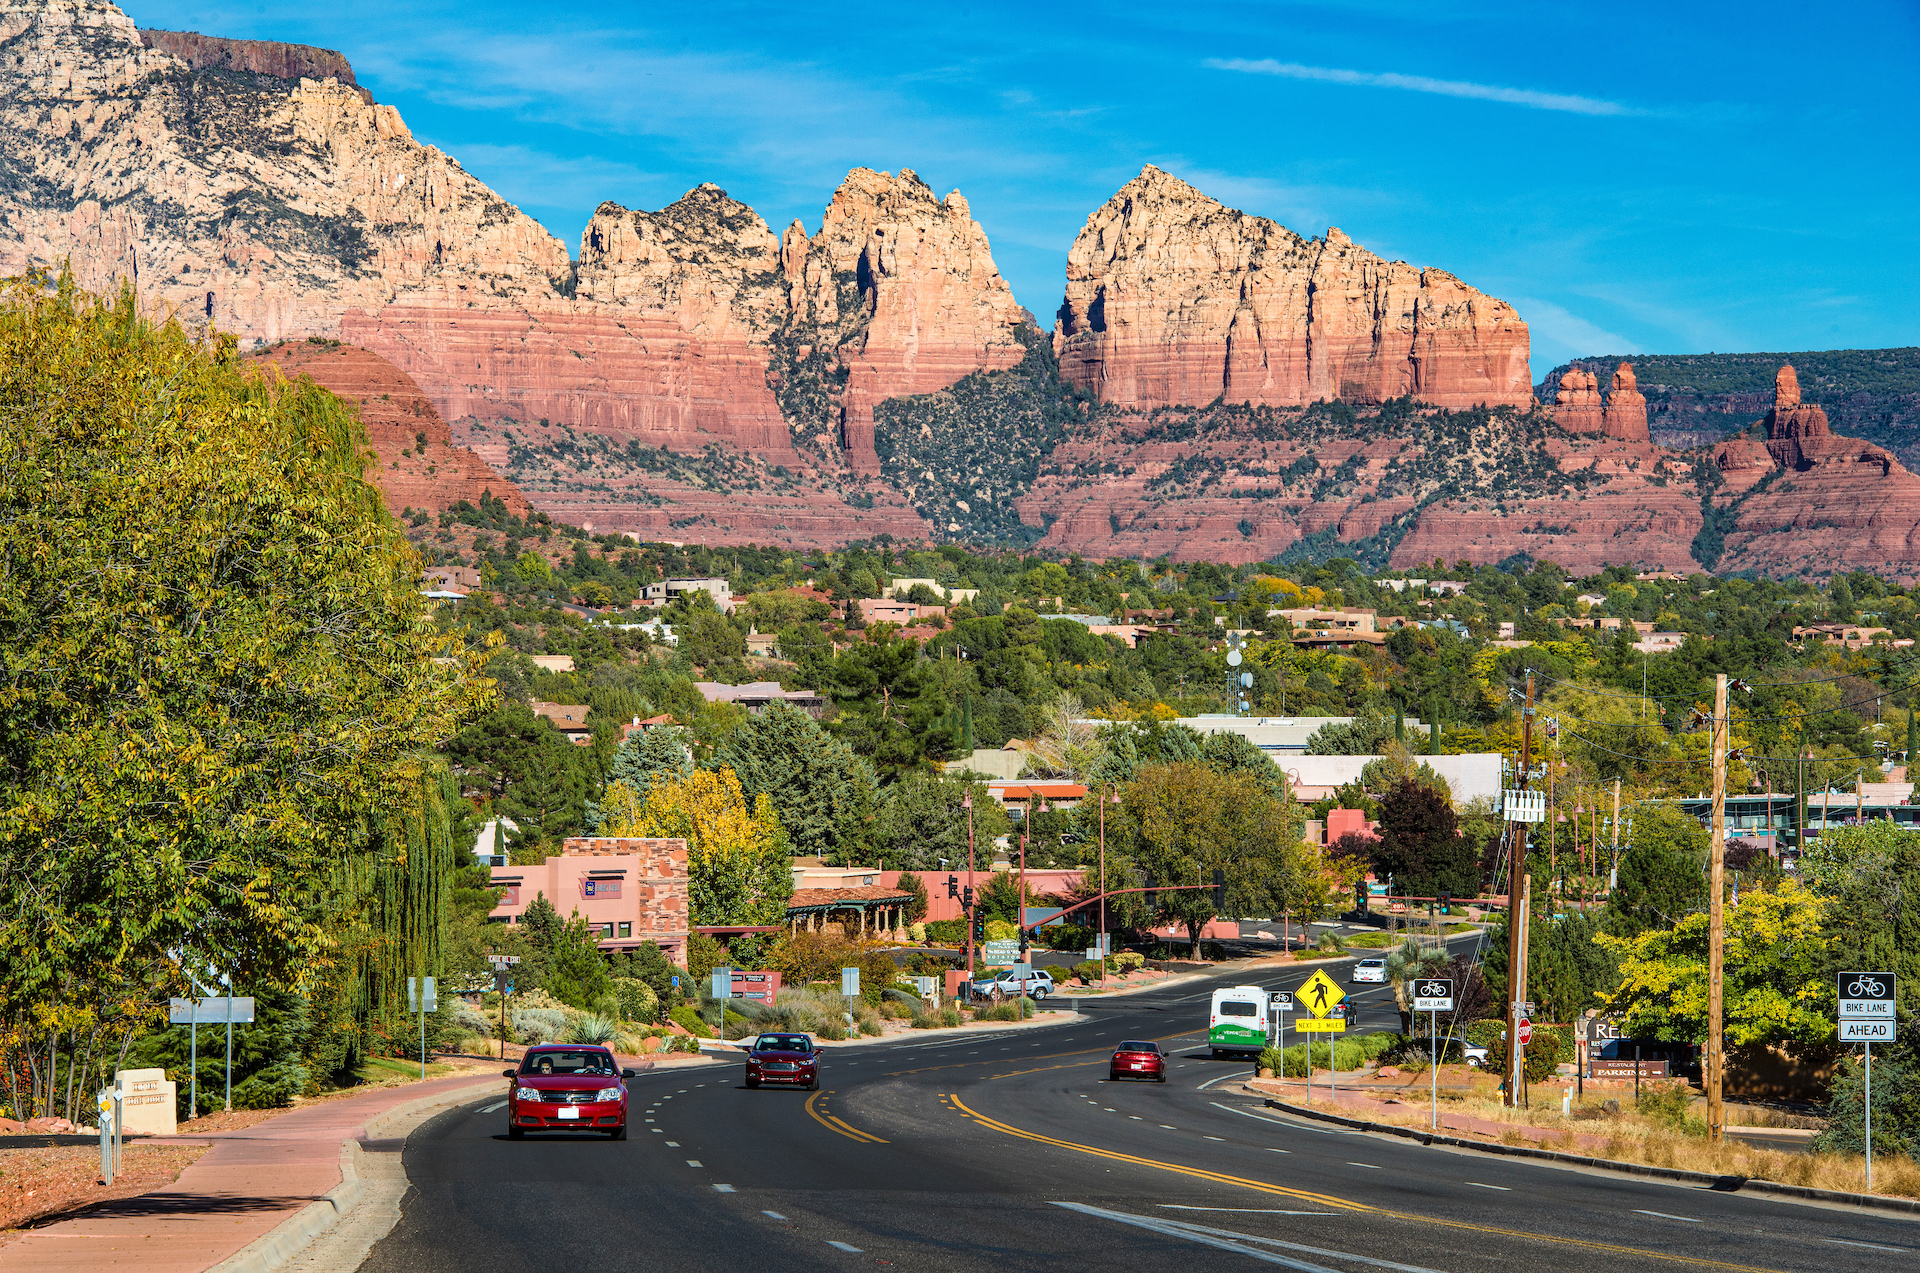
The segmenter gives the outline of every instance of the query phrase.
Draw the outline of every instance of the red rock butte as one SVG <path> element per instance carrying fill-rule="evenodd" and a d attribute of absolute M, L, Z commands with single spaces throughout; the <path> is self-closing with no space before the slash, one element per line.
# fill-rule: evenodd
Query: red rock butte
<path fill-rule="evenodd" d="M 1334 399 L 1367 404 L 1407 396 L 1441 407 L 1531 406 L 1528 329 L 1509 304 L 1480 293 L 1446 272 L 1384 260 L 1333 229 L 1321 240 L 1309 240 L 1274 222 L 1229 208 L 1150 164 L 1090 217 L 1069 251 L 1066 294 L 1054 334 L 1063 376 L 1108 403 L 1142 408 L 1223 400 L 1281 407 Z"/>

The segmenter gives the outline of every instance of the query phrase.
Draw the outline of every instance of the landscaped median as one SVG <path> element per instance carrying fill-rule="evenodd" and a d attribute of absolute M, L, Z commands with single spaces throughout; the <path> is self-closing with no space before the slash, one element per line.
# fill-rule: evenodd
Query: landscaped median
<path fill-rule="evenodd" d="M 1317 1072 L 1311 1093 L 1298 1079 L 1257 1078 L 1246 1081 L 1246 1090 L 1268 1097 L 1268 1105 L 1290 1113 L 1498 1153 L 1518 1153 L 1645 1173 L 1676 1173 L 1725 1187 L 1728 1182 L 1753 1181 L 1791 1194 L 1851 1201 L 1866 1197 L 1864 1160 L 1856 1155 L 1771 1150 L 1728 1137 L 1715 1145 L 1693 1118 L 1691 1093 L 1681 1084 L 1645 1089 L 1637 1103 L 1630 1090 L 1591 1090 L 1562 1113 L 1564 1089 L 1558 1085 L 1535 1085 L 1532 1108 L 1510 1109 L 1500 1104 L 1495 1080 L 1446 1065 L 1440 1077 L 1438 1131 L 1434 1132 L 1432 1094 L 1427 1075 L 1398 1077 L 1390 1084 L 1364 1074 L 1342 1075 L 1330 1094 L 1326 1076 Z M 1876 1157 L 1874 1199 L 1920 1209 L 1920 1166 L 1900 1155 Z M 1765 1118 L 1766 1113 L 1728 1107 L 1730 1116 Z"/>

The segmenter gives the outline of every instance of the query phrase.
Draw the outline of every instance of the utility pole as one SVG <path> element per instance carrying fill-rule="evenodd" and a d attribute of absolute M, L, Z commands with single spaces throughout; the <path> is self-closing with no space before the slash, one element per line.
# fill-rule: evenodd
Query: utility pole
<path fill-rule="evenodd" d="M 1617 776 L 1614 782 L 1613 801 L 1613 814 L 1611 830 L 1612 839 L 1609 884 L 1609 896 L 1616 883 L 1617 869 L 1619 856 L 1620 812 L 1621 780 Z"/>
<path fill-rule="evenodd" d="M 1522 1054 L 1518 1039 L 1519 1012 L 1513 1005 L 1524 1001 L 1526 966 L 1524 956 L 1526 926 L 1523 911 L 1523 883 L 1527 878 L 1526 823 L 1509 819 L 1510 874 L 1508 883 L 1509 921 L 1508 999 L 1506 1053 L 1507 1091 L 1505 1105 L 1518 1108 Z M 1526 791 L 1530 773 L 1535 681 L 1530 672 L 1527 680 L 1523 712 L 1523 735 L 1518 790 Z"/>
<path fill-rule="evenodd" d="M 1722 1100 L 1723 1026 L 1724 887 L 1726 824 L 1725 814 L 1728 737 L 1728 678 L 1724 673 L 1716 675 L 1714 712 L 1711 723 L 1711 749 L 1713 784 L 1711 853 L 1709 891 L 1710 921 L 1707 1050 L 1705 1077 L 1709 1141 L 1720 1142 L 1724 1120 Z"/>
<path fill-rule="evenodd" d="M 968 875 L 966 917 L 966 953 L 967 980 L 970 984 L 976 973 L 974 934 L 974 918 L 971 900 L 973 896 L 975 864 L 975 846 L 973 805 L 970 787 L 963 797 L 963 807 L 967 810 L 969 834 Z M 971 1000 L 971 990 L 967 997 Z"/>

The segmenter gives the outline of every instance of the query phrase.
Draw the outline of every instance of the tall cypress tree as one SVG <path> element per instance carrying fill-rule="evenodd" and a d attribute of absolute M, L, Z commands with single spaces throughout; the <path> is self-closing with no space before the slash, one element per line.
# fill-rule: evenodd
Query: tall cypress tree
<path fill-rule="evenodd" d="M 970 757 L 976 746 L 971 706 L 971 698 L 970 694 L 964 699 L 961 727 L 961 736 L 959 749 L 963 757 Z M 1913 729 L 1910 718 L 1909 734 L 1910 738 L 1909 746 L 1911 749 Z"/>

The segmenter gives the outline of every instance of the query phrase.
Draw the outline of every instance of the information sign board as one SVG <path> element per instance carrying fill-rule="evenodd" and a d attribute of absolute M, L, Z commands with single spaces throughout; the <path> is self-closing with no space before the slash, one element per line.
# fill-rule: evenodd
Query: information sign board
<path fill-rule="evenodd" d="M 1340 1017 L 1326 1018 L 1309 1017 L 1298 1018 L 1293 1024 L 1296 1031 L 1308 1033 L 1344 1033 L 1346 1029 L 1345 1019 Z"/>
<path fill-rule="evenodd" d="M 1417 1012 L 1451 1012 L 1454 1008 L 1454 981 L 1449 978 L 1419 978 L 1414 984 L 1413 1010 Z"/>
<path fill-rule="evenodd" d="M 183 998 L 170 998 L 169 1013 L 169 1024 L 242 1024 L 254 1022 L 255 1000 L 250 997 L 212 997 L 196 1001 Z"/>
<path fill-rule="evenodd" d="M 1019 961 L 1020 945 L 1017 940 L 991 940 L 981 944 L 981 959 L 988 964 L 1010 964 Z"/>
<path fill-rule="evenodd" d="M 1893 1043 L 1896 1038 L 1895 1024 L 1892 1020 L 1881 1021 L 1843 1020 L 1838 1023 L 1839 1031 L 1839 1041 L 1843 1043 Z"/>

